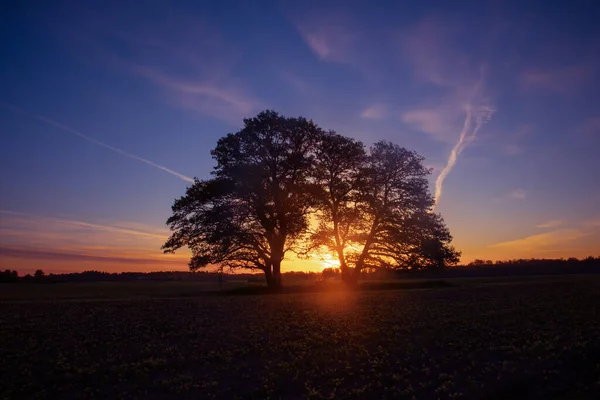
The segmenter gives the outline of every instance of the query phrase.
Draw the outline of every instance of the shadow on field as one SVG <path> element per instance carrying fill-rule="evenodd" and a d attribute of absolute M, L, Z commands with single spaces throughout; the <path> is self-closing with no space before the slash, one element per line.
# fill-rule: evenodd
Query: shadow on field
<path fill-rule="evenodd" d="M 354 291 L 400 290 L 419 289 L 430 289 L 456 287 L 457 285 L 452 284 L 444 280 L 428 280 L 424 281 L 383 282 L 367 282 L 361 283 L 356 287 L 349 287 L 339 283 L 325 283 L 321 282 L 308 285 L 297 285 L 285 286 L 278 290 L 274 290 L 265 286 L 251 286 L 237 287 L 229 290 L 225 290 L 217 293 L 221 295 L 244 295 L 277 294 L 312 293 Z"/>

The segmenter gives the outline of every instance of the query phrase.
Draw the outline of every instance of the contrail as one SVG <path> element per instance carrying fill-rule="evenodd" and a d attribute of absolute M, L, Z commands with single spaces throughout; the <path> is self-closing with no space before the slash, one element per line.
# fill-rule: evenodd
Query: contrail
<path fill-rule="evenodd" d="M 107 144 L 84 134 L 70 127 L 53 120 L 40 115 L 29 113 L 17 107 L 4 103 L 0 103 L 3 106 L 15 112 L 23 114 L 31 118 L 36 119 L 61 130 L 78 136 L 90 142 L 108 149 L 127 157 L 147 164 L 173 175 L 187 182 L 193 183 L 194 179 L 146 159 Z"/>
<path fill-rule="evenodd" d="M 453 148 L 451 152 L 446 165 L 436 180 L 435 187 L 434 205 L 432 211 L 435 209 L 441 197 L 444 181 L 454 166 L 458 157 L 470 142 L 474 140 L 482 124 L 488 122 L 491 118 L 495 110 L 494 108 L 487 106 L 480 106 L 478 109 L 474 110 L 470 103 L 466 108 L 466 115 L 464 124 L 457 143 Z"/>
<path fill-rule="evenodd" d="M 71 220 L 67 219 L 43 216 L 9 210 L 0 209 L 0 214 L 24 217 L 38 221 L 55 222 L 81 227 L 102 230 L 110 232 L 123 233 L 138 236 L 142 236 L 153 237 L 163 239 L 165 239 L 169 236 L 156 233 L 123 227 L 115 225 L 104 225 L 82 221 Z"/>

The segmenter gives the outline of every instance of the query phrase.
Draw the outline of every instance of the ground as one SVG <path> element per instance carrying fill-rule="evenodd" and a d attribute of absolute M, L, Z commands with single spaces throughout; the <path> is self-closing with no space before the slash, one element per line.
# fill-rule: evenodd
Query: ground
<path fill-rule="evenodd" d="M 194 296 L 189 284 L 170 284 L 153 293 L 148 289 L 159 284 L 130 284 L 127 291 L 116 284 L 52 287 L 37 284 L 37 290 L 15 292 L 6 285 L 0 287 L 0 398 L 257 398 L 396 398 L 439 399 L 454 398 L 499 399 L 564 398 L 593 399 L 600 389 L 600 277 L 560 277 L 501 280 L 460 280 L 455 287 L 437 289 L 236 296 Z"/>

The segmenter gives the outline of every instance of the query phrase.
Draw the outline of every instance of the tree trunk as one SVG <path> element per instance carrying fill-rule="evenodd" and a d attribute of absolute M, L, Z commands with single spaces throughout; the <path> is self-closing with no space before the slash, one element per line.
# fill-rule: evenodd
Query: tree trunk
<path fill-rule="evenodd" d="M 273 275 L 271 270 L 271 266 L 266 266 L 268 267 L 264 269 L 267 286 L 270 288 L 273 287 Z"/>
<path fill-rule="evenodd" d="M 272 277 L 273 283 L 272 288 L 275 290 L 280 290 L 282 286 L 281 277 L 281 261 L 275 261 L 273 264 L 273 273 Z"/>
<path fill-rule="evenodd" d="M 342 279 L 343 283 L 347 285 L 349 287 L 354 288 L 357 286 L 360 273 L 356 268 L 346 268 L 345 271 L 342 271 Z"/>

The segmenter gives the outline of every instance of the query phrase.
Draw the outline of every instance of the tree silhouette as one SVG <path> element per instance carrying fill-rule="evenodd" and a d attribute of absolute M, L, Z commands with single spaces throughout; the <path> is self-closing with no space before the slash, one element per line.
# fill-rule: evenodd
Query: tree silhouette
<path fill-rule="evenodd" d="M 430 212 L 433 202 L 426 177 L 430 172 L 422 165 L 423 157 L 394 144 L 383 141 L 374 144 L 366 156 L 362 144 L 333 133 L 326 134 L 319 146 L 316 171 L 317 180 L 320 190 L 317 206 L 321 217 L 318 230 L 312 236 L 313 246 L 324 247 L 338 255 L 344 281 L 355 285 L 361 271 L 366 268 L 419 269 L 439 268 L 457 263 L 460 254 L 450 244 L 452 238 L 440 215 Z"/>
<path fill-rule="evenodd" d="M 192 270 L 216 263 L 223 267 L 257 269 L 264 271 L 268 286 L 275 288 L 281 287 L 281 263 L 287 252 L 295 247 L 308 225 L 307 217 L 313 202 L 310 179 L 314 155 L 314 147 L 322 131 L 313 123 L 303 118 L 286 118 L 273 111 L 267 110 L 250 119 L 244 119 L 244 129 L 220 139 L 216 147 L 211 153 L 217 164 L 209 180 L 196 180 L 183 197 L 175 201 L 172 208 L 173 214 L 167 222 L 173 232 L 163 247 L 164 252 L 171 253 L 184 246 L 188 246 L 193 252 L 189 265 Z"/>
<path fill-rule="evenodd" d="M 39 269 L 37 270 L 36 270 L 34 274 L 34 278 L 37 280 L 41 280 L 45 278 L 46 276 L 45 272 L 43 270 Z"/>
<path fill-rule="evenodd" d="M 345 253 L 351 233 L 351 228 L 357 224 L 361 216 L 360 209 L 357 205 L 359 200 L 357 187 L 361 170 L 366 160 L 366 153 L 362 143 L 331 131 L 323 134 L 317 148 L 314 174 L 317 187 L 316 204 L 318 223 L 318 229 L 312 236 L 312 245 L 309 250 L 315 247 L 324 247 L 329 251 L 334 251 L 338 258 L 343 281 L 348 281 L 351 271 L 347 262 Z"/>
<path fill-rule="evenodd" d="M 0 282 L 9 282 L 13 283 L 18 281 L 18 272 L 15 270 L 10 270 L 8 269 L 4 271 L 0 271 Z"/>
<path fill-rule="evenodd" d="M 324 268 L 321 273 L 322 277 L 324 280 L 328 280 L 333 279 L 339 276 L 340 270 L 336 268 L 327 267 L 329 268 Z"/>

